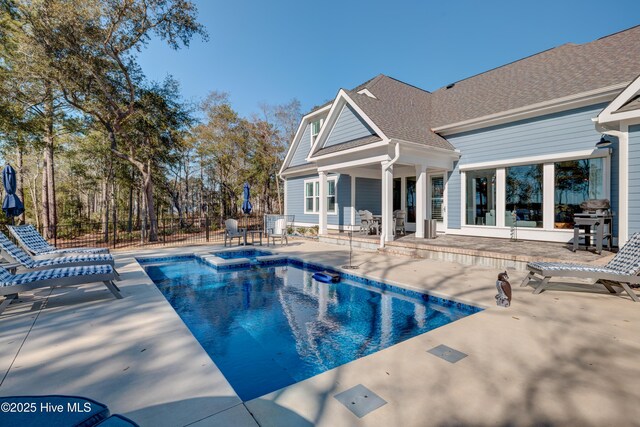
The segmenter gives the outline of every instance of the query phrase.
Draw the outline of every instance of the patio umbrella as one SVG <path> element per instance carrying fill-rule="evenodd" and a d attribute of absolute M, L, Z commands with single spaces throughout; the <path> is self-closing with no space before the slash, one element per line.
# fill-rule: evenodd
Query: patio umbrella
<path fill-rule="evenodd" d="M 250 214 L 252 210 L 252 206 L 249 200 L 250 198 L 250 187 L 248 183 L 244 183 L 243 193 L 243 197 L 242 210 L 246 215 Z"/>
<path fill-rule="evenodd" d="M 21 214 L 24 212 L 24 206 L 22 202 L 15 193 L 17 185 L 16 184 L 16 172 L 8 163 L 3 170 L 2 174 L 3 182 L 6 194 L 3 202 L 2 209 L 8 218 L 12 218 Z"/>

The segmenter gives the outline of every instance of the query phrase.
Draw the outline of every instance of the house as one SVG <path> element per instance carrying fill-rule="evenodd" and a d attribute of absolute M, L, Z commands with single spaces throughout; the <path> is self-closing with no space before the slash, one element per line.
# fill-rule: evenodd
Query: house
<path fill-rule="evenodd" d="M 613 231 L 619 245 L 625 242 L 632 233 L 640 231 L 640 46 L 640 25 L 584 44 L 565 44 L 429 92 L 381 74 L 351 90 L 340 89 L 334 100 L 304 115 L 279 173 L 285 183 L 285 212 L 295 216 L 296 226 L 318 226 L 321 236 L 330 229 L 347 230 L 359 227 L 358 210 L 368 210 L 382 217 L 381 244 L 393 240 L 393 211 L 404 210 L 408 229 L 420 238 L 425 236 L 425 219 L 436 219 L 438 233 L 509 238 L 515 223 L 520 239 L 566 242 L 573 238 L 573 214 L 584 199 L 610 199 L 614 216 Z M 607 148 L 595 147 L 602 135 L 613 143 Z"/>

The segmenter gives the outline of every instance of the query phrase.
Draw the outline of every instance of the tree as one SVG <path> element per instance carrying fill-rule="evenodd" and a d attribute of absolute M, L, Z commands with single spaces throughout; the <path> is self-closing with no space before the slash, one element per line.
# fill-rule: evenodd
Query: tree
<path fill-rule="evenodd" d="M 54 80 L 60 88 L 65 100 L 80 111 L 90 116 L 105 128 L 113 154 L 122 158 L 118 139 L 126 121 L 136 113 L 139 97 L 139 89 L 143 84 L 144 77 L 136 61 L 135 55 L 147 42 L 153 34 L 165 41 L 173 48 L 188 46 L 190 39 L 198 33 L 206 39 L 206 32 L 196 19 L 197 11 L 193 3 L 187 0 L 132 0 L 123 2 L 110 0 L 16 0 L 24 25 L 33 45 L 41 47 L 45 54 L 46 66 L 53 71 Z M 108 221 L 108 198 L 105 197 L 104 222 Z M 114 170 L 111 164 L 108 180 L 113 184 Z M 105 239 L 109 238 L 105 228 Z"/>

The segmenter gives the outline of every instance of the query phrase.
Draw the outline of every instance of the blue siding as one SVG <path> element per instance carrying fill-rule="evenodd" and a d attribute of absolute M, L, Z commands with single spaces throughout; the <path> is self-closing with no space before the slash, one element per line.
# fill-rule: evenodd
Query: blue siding
<path fill-rule="evenodd" d="M 304 181 L 308 179 L 316 179 L 319 175 L 309 175 L 302 177 L 290 178 L 286 180 L 287 200 L 287 214 L 291 215 L 295 215 L 294 222 L 318 224 L 318 214 L 304 214 Z M 327 220 L 329 225 L 349 225 L 350 221 L 351 178 L 349 175 L 338 175 L 337 188 L 337 214 L 327 214 Z M 337 175 L 329 175 L 330 178 Z"/>
<path fill-rule="evenodd" d="M 561 154 L 567 152 L 593 149 L 600 136 L 591 120 L 604 108 L 606 104 L 592 106 L 575 109 L 511 123 L 463 133 L 447 136 L 447 140 L 462 152 L 458 166 L 474 163 L 516 159 L 522 157 L 526 157 L 555 154 Z M 461 192 L 460 173 L 457 166 L 448 180 L 448 227 L 459 228 L 462 223 L 460 209 Z M 612 190 L 617 187 L 617 182 L 612 181 Z M 617 210 L 617 205 L 612 208 Z"/>
<path fill-rule="evenodd" d="M 629 212 L 628 216 L 629 220 L 629 235 L 640 231 L 640 125 L 636 125 L 629 128 Z"/>
<path fill-rule="evenodd" d="M 304 130 L 301 139 L 295 152 L 294 153 L 289 166 L 297 166 L 307 164 L 306 159 L 310 151 L 311 145 L 310 134 L 311 130 L 311 126 L 307 125 Z"/>
<path fill-rule="evenodd" d="M 344 106 L 329 135 L 323 146 L 324 147 L 335 145 L 374 134 L 373 130 L 362 120 L 352 108 L 348 104 Z"/>
<path fill-rule="evenodd" d="M 363 178 L 356 177 L 356 187 L 355 204 L 356 210 L 367 210 L 377 215 L 381 215 L 381 180 L 377 179 Z"/>
<path fill-rule="evenodd" d="M 447 204 L 447 227 L 453 229 L 461 229 L 461 215 L 460 210 L 461 190 L 459 170 L 458 162 L 455 162 L 454 170 L 448 174 L 447 193 L 448 197 Z"/>

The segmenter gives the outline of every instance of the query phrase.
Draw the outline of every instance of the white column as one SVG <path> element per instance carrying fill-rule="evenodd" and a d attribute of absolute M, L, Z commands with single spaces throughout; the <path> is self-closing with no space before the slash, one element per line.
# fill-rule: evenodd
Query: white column
<path fill-rule="evenodd" d="M 320 171 L 319 174 L 319 232 L 317 232 L 321 235 L 327 234 L 327 177 L 326 172 Z"/>
<path fill-rule="evenodd" d="M 388 166 L 388 162 L 382 162 L 382 237 L 386 242 L 393 241 L 393 165 Z"/>
<path fill-rule="evenodd" d="M 353 175 L 351 175 L 351 213 L 350 224 L 352 227 L 352 232 L 354 228 L 355 230 L 356 210 L 355 202 L 356 196 L 356 177 Z"/>
<path fill-rule="evenodd" d="M 415 233 L 416 238 L 425 238 L 424 220 L 426 219 L 426 209 L 427 183 L 426 167 L 423 165 L 415 165 L 416 173 L 416 235 Z"/>
<path fill-rule="evenodd" d="M 547 163 L 543 165 L 543 229 L 550 230 L 554 230 L 555 214 L 555 188 L 554 163 Z"/>
<path fill-rule="evenodd" d="M 496 208 L 495 217 L 497 227 L 505 227 L 506 197 L 506 168 L 498 168 L 496 171 L 496 199 L 497 199 L 495 204 Z"/>

